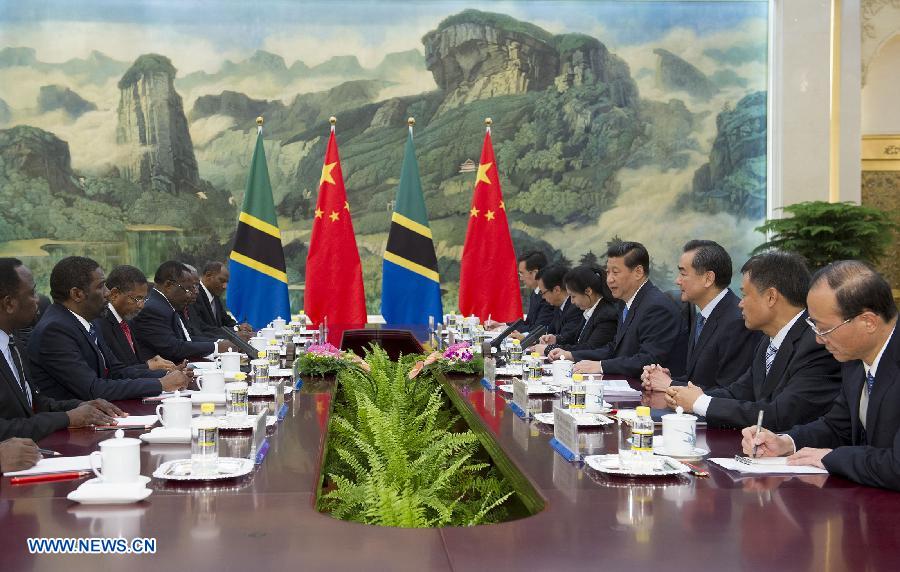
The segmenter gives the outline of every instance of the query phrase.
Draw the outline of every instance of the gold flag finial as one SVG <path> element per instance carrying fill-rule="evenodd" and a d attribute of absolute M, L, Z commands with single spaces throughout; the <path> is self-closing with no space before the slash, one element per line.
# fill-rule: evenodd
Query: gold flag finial
<path fill-rule="evenodd" d="M 411 127 L 415 125 L 415 118 L 413 117 L 409 117 L 407 121 L 408 125 L 409 126 Z"/>
<path fill-rule="evenodd" d="M 488 118 L 485 118 L 484 122 L 486 126 L 491 126 L 492 124 L 492 120 L 490 117 L 486 117 Z"/>
<path fill-rule="evenodd" d="M 329 122 L 331 126 L 334 126 L 336 123 L 337 119 L 334 115 L 329 118 Z"/>
<path fill-rule="evenodd" d="M 264 122 L 264 118 L 261 116 L 260 116 L 256 118 L 256 123 L 258 126 L 262 126 Z"/>

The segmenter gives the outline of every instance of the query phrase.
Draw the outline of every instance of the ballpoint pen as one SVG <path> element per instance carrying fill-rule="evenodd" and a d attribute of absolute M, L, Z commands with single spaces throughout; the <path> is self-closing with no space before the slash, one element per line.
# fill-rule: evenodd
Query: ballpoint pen
<path fill-rule="evenodd" d="M 761 430 L 761 426 L 763 419 L 764 414 L 764 410 L 761 409 L 759 412 L 758 417 L 754 438 L 754 442 L 751 454 L 751 457 L 756 457 L 757 449 L 758 445 L 757 440 Z"/>
<path fill-rule="evenodd" d="M 40 448 L 38 449 L 42 456 L 47 457 L 53 457 L 62 456 L 62 454 L 56 451 L 51 450 L 47 449 Z"/>

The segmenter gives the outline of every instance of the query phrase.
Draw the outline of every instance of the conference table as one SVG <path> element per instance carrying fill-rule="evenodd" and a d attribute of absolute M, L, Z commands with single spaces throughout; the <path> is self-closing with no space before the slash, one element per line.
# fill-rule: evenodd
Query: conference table
<path fill-rule="evenodd" d="M 647 480 L 610 477 L 566 460 L 551 447 L 552 428 L 516 415 L 508 402 L 512 396 L 487 389 L 478 377 L 452 376 L 444 383 L 472 426 L 495 442 L 505 459 L 521 472 L 542 500 L 543 508 L 532 516 L 493 525 L 431 529 L 384 528 L 337 520 L 315 510 L 316 491 L 335 379 L 306 379 L 287 401 L 287 415 L 269 434 L 270 452 L 252 475 L 219 485 L 169 485 L 154 478 L 152 496 L 138 504 L 115 506 L 79 505 L 65 498 L 81 481 L 12 486 L 5 477 L 0 484 L 0 571 L 95 570 L 121 566 L 128 570 L 450 570 L 896 570 L 900 561 L 900 493 L 859 486 L 835 476 L 790 476 L 742 478 L 705 462 L 698 463 L 710 476 L 681 475 Z M 120 537 L 157 539 L 155 555 L 29 555 L 25 539 L 37 538 Z M 112 433 L 82 429 L 58 431 L 40 444 L 68 455 L 87 455 Z M 697 445 L 709 448 L 713 457 L 732 456 L 740 450 L 738 431 L 699 427 Z M 149 475 L 163 462 L 190 456 L 190 445 L 141 445 L 142 474 Z M 617 436 L 614 425 L 584 435 L 587 453 L 616 452 Z M 221 455 L 240 455 L 249 452 L 250 434 L 222 434 Z M 127 400 L 119 404 L 131 414 L 151 414 L 156 405 Z M 662 393 L 642 395 L 645 404 L 661 406 Z M 550 412 L 552 398 L 531 403 Z"/>

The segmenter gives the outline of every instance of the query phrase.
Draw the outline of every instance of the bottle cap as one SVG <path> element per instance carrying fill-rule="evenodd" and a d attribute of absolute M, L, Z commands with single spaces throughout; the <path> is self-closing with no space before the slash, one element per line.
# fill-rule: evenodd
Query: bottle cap
<path fill-rule="evenodd" d="M 650 408 L 646 406 L 638 406 L 636 409 L 636 413 L 639 417 L 640 416 L 650 417 L 651 413 Z"/>
<path fill-rule="evenodd" d="M 246 373 L 242 372 L 239 372 L 234 374 L 234 379 L 237 381 L 244 381 L 246 378 Z"/>
<path fill-rule="evenodd" d="M 271 339 L 270 341 L 269 339 L 268 345 L 273 346 L 278 344 L 278 343 L 276 339 Z"/>
<path fill-rule="evenodd" d="M 520 340 L 517 339 L 513 339 L 512 342 L 513 345 L 520 345 Z"/>
<path fill-rule="evenodd" d="M 532 352 L 531 357 L 534 358 L 538 359 L 541 357 L 540 353 L 536 352 Z"/>
<path fill-rule="evenodd" d="M 573 374 L 572 378 L 574 382 L 579 382 L 583 381 L 583 375 L 579 373 L 575 373 L 577 374 Z"/>
<path fill-rule="evenodd" d="M 258 352 L 258 358 L 265 358 L 266 356 L 266 352 L 261 350 L 259 351 Z"/>
<path fill-rule="evenodd" d="M 207 414 L 209 413 L 213 413 L 215 409 L 215 405 L 212 403 L 204 403 L 202 404 L 201 405 L 201 413 Z"/>

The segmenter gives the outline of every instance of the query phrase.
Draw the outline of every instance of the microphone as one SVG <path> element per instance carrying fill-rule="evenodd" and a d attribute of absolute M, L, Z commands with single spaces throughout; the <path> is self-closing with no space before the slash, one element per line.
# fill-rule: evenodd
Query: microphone
<path fill-rule="evenodd" d="M 509 325 L 509 326 L 504 330 L 495 338 L 490 342 L 490 345 L 499 349 L 504 339 L 509 336 L 512 332 L 516 331 L 519 327 L 524 325 L 524 321 L 520 319 Z"/>
<path fill-rule="evenodd" d="M 530 346 L 535 344 L 547 329 L 546 325 L 539 325 L 532 330 L 526 338 L 522 340 L 521 345 L 524 351 Z"/>

